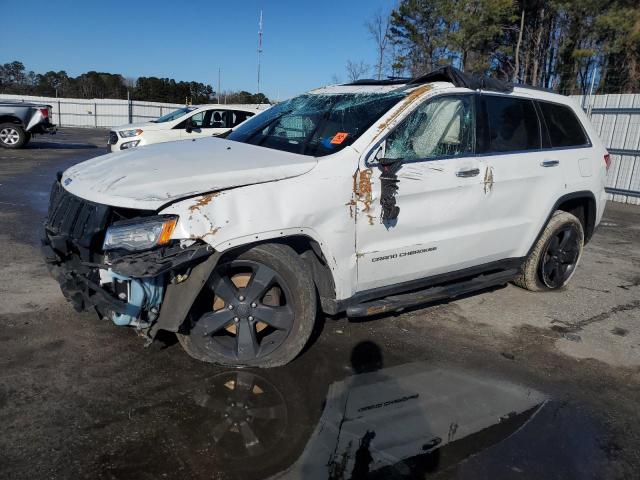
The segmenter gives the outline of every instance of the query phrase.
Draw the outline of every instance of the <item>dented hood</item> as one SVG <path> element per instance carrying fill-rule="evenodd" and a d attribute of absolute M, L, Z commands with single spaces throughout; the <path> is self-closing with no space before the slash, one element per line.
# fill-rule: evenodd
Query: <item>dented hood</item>
<path fill-rule="evenodd" d="M 192 141 L 162 143 L 105 155 L 76 165 L 65 171 L 62 178 L 62 184 L 71 193 L 85 199 L 98 203 L 121 207 L 154 210 L 171 201 L 208 192 L 229 188 L 284 179 L 301 175 L 311 170 L 316 164 L 316 158 L 217 138 L 204 138 Z"/>

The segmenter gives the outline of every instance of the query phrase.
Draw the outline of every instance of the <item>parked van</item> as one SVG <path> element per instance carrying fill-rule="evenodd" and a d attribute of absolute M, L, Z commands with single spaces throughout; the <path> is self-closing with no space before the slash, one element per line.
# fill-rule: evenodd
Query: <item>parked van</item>
<path fill-rule="evenodd" d="M 308 341 L 318 314 L 378 315 L 512 281 L 533 292 L 563 289 L 576 270 L 584 247 L 600 221 L 605 205 L 605 177 L 610 157 L 584 113 L 572 99 L 545 91 L 512 85 L 447 68 L 412 80 L 363 81 L 321 88 L 281 103 L 234 129 L 226 138 L 199 138 L 187 143 L 170 143 L 96 158 L 69 168 L 54 182 L 43 244 L 46 261 L 70 302 L 79 310 L 93 309 L 118 325 L 130 325 L 151 341 L 160 330 L 174 331 L 185 350 L 195 358 L 220 364 L 271 367 L 293 361 Z"/>
<path fill-rule="evenodd" d="M 112 152 L 157 143 L 223 135 L 249 118 L 267 109 L 270 105 L 231 105 L 213 104 L 201 106 L 187 106 L 177 109 L 149 122 L 127 124 L 115 127 L 109 132 L 108 149 Z"/>

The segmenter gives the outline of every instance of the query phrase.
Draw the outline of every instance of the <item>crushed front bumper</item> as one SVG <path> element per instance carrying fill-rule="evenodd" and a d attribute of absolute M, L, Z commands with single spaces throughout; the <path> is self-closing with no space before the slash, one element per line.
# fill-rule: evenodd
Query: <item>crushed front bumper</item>
<path fill-rule="evenodd" d="M 182 283 L 188 279 L 192 268 L 214 253 L 208 245 L 196 244 L 184 248 L 179 246 L 134 254 L 119 256 L 112 259 L 105 257 L 103 263 L 84 262 L 74 250 L 60 251 L 60 239 L 53 239 L 58 248 L 52 247 L 51 236 L 45 235 L 41 248 L 47 267 L 51 274 L 58 282 L 64 295 L 77 311 L 97 310 L 100 315 L 108 317 L 117 325 L 127 325 L 139 328 L 149 328 L 158 318 L 166 287 L 173 283 Z"/>
<path fill-rule="evenodd" d="M 56 181 L 52 190 L 49 212 L 45 225 L 41 248 L 44 259 L 51 274 L 58 282 L 64 295 L 77 311 L 97 310 L 100 315 L 110 318 L 115 324 L 133 326 L 139 329 L 148 329 L 164 316 L 161 307 L 167 292 L 175 290 L 174 285 L 191 284 L 192 271 L 215 253 L 210 246 L 202 241 L 178 242 L 152 250 L 140 252 L 102 252 L 101 247 L 105 231 L 115 214 L 111 207 L 87 201 L 71 194 Z M 163 319 L 164 328 L 178 328 L 184 317 Z M 173 306 L 169 310 L 181 312 L 180 308 Z M 200 282 L 200 289 L 204 281 L 198 280 L 195 285 Z"/>

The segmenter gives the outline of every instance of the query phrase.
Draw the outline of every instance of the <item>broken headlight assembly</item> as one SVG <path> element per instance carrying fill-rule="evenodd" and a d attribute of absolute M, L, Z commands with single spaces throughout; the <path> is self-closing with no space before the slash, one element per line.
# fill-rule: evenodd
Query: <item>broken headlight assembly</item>
<path fill-rule="evenodd" d="M 146 250 L 157 246 L 166 245 L 170 240 L 178 220 L 178 216 L 154 216 L 141 219 L 126 220 L 113 223 L 107 230 L 103 245 L 105 251 L 118 249 L 130 251 L 135 251 Z"/>

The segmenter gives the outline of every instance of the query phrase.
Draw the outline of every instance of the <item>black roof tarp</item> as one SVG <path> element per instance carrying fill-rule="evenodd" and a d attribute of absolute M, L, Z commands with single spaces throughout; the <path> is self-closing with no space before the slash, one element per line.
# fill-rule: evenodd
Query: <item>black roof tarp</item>
<path fill-rule="evenodd" d="M 468 88 L 474 90 L 484 90 L 509 93 L 513 91 L 513 84 L 497 79 L 485 76 L 466 73 L 459 70 L 451 66 L 446 66 L 411 80 L 408 84 L 411 85 L 440 81 L 453 83 L 454 86 Z"/>

